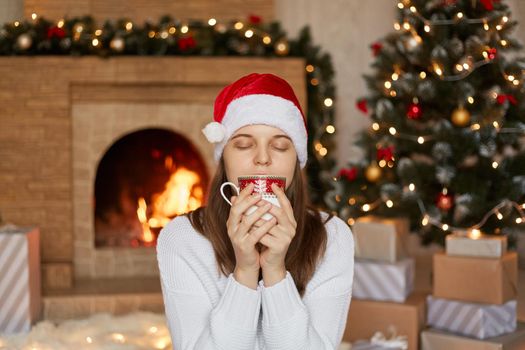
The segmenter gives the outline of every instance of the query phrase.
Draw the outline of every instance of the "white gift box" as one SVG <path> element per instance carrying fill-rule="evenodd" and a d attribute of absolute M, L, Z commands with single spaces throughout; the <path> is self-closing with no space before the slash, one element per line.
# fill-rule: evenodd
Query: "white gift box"
<path fill-rule="evenodd" d="M 24 229 L 13 226 L 0 227 L 0 334 L 12 334 L 30 331 L 31 323 L 37 320 L 40 315 L 41 295 L 40 278 L 39 229 Z"/>
<path fill-rule="evenodd" d="M 407 218 L 383 218 L 371 216 L 359 217 L 352 226 L 355 244 L 355 254 L 356 258 L 368 259 L 387 262 L 395 262 L 402 259 L 407 256 L 406 251 L 406 241 L 409 231 L 409 223 Z"/>
<path fill-rule="evenodd" d="M 413 258 L 407 258 L 395 263 L 383 263 L 365 260 L 356 260 L 354 266 L 354 278 L 352 296 L 357 299 L 363 299 L 385 301 L 404 302 L 408 296 L 413 291 L 415 263 Z"/>
<path fill-rule="evenodd" d="M 481 339 L 497 336 L 515 331 L 517 324 L 517 304 L 516 300 L 512 300 L 502 305 L 482 304 L 462 302 L 448 299 L 444 299 L 428 296 L 427 301 L 427 324 L 435 328 Z"/>
<path fill-rule="evenodd" d="M 455 233 L 447 236 L 446 239 L 446 251 L 447 255 L 494 258 L 498 258 L 504 255 L 507 250 L 507 236 L 498 236 L 478 234 L 465 234 Z"/>

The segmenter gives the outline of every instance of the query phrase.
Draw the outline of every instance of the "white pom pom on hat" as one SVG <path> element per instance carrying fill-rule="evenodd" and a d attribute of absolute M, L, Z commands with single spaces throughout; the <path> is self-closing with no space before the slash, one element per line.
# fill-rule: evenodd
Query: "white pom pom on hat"
<path fill-rule="evenodd" d="M 226 87 L 218 94 L 214 106 L 214 121 L 206 125 L 202 131 L 210 143 L 215 143 L 214 157 L 217 162 L 220 158 L 225 145 L 232 135 L 239 129 L 248 125 L 262 124 L 279 128 L 290 137 L 297 153 L 301 168 L 305 166 L 307 159 L 307 132 L 305 118 L 293 89 L 285 80 L 272 74 L 263 74 L 253 73 L 239 79 Z"/>

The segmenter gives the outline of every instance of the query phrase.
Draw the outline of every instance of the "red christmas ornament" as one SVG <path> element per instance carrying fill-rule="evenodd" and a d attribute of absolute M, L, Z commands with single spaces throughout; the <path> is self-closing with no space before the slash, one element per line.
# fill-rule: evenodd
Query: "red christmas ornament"
<path fill-rule="evenodd" d="M 441 193 L 437 196 L 436 203 L 437 207 L 442 210 L 447 211 L 448 211 L 452 208 L 453 204 L 453 196 L 452 196 L 448 194 Z"/>
<path fill-rule="evenodd" d="M 365 100 L 364 98 L 357 101 L 356 106 L 359 110 L 365 114 L 368 114 L 368 110 L 366 98 Z"/>
<path fill-rule="evenodd" d="M 480 0 L 481 3 L 487 11 L 492 11 L 494 8 L 494 2 L 499 2 L 499 0 Z"/>
<path fill-rule="evenodd" d="M 377 158 L 378 162 L 380 160 L 390 161 L 394 159 L 394 146 L 390 146 L 386 147 L 383 147 L 378 149 L 377 152 Z"/>
<path fill-rule="evenodd" d="M 497 49 L 495 48 L 491 48 L 486 51 L 488 55 L 488 57 L 490 60 L 494 60 L 496 58 L 497 54 Z"/>
<path fill-rule="evenodd" d="M 339 171 L 337 176 L 340 178 L 344 177 L 345 178 L 349 181 L 354 181 L 357 177 L 357 172 L 358 174 L 357 168 L 353 167 L 351 168 L 343 168 Z"/>
<path fill-rule="evenodd" d="M 48 28 L 47 34 L 47 38 L 50 39 L 57 37 L 56 38 L 60 39 L 64 38 L 66 34 L 65 30 L 57 26 L 53 26 L 53 27 Z"/>
<path fill-rule="evenodd" d="M 498 95 L 496 100 L 498 104 L 502 105 L 508 100 L 511 104 L 516 105 L 517 105 L 517 99 L 513 96 L 509 94 L 508 95 L 502 94 L 500 95 Z"/>
<path fill-rule="evenodd" d="M 191 36 L 187 36 L 189 37 L 181 38 L 180 38 L 178 42 L 178 46 L 181 51 L 185 51 L 193 48 L 196 47 L 196 43 L 195 39 Z"/>
<path fill-rule="evenodd" d="M 407 116 L 408 118 L 416 120 L 416 119 L 420 119 L 422 115 L 422 109 L 419 103 L 410 103 L 407 109 Z"/>
<path fill-rule="evenodd" d="M 262 18 L 259 16 L 255 15 L 251 14 L 253 15 L 249 15 L 248 20 L 249 23 L 255 25 L 260 24 L 262 22 Z"/>
<path fill-rule="evenodd" d="M 371 50 L 372 48 L 373 55 L 374 57 L 378 55 L 380 53 L 383 46 L 380 42 L 376 42 L 370 45 Z"/>

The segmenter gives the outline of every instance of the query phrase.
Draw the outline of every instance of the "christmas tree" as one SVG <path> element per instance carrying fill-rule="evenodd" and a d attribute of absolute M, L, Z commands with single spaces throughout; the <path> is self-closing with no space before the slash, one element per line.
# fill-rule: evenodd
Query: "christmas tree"
<path fill-rule="evenodd" d="M 333 178 L 333 189 L 324 196 L 327 204 L 351 225 L 356 218 L 364 215 L 393 216 L 410 216 L 412 230 L 422 233 L 423 242 L 440 241 L 453 231 L 512 235 L 524 229 L 525 189 L 525 60 L 516 58 L 522 45 L 511 36 L 516 24 L 507 5 L 497 0 L 402 0 L 397 4 L 399 11 L 393 32 L 371 46 L 373 56 L 372 73 L 365 76 L 368 88 L 367 96 L 357 101 L 357 108 L 370 119 L 371 125 L 357 141 L 364 154 L 363 159 L 339 169 Z"/>

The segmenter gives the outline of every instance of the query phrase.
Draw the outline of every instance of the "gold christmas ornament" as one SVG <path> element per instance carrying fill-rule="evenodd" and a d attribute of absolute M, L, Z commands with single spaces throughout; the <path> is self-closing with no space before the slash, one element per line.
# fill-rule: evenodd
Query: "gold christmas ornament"
<path fill-rule="evenodd" d="M 286 56 L 289 52 L 289 45 L 286 39 L 281 39 L 277 41 L 275 45 L 275 53 L 281 56 Z"/>
<path fill-rule="evenodd" d="M 451 119 L 454 125 L 458 126 L 459 127 L 464 127 L 470 124 L 470 114 L 468 110 L 461 106 L 457 108 L 452 112 L 452 114 Z"/>
<path fill-rule="evenodd" d="M 365 172 L 365 176 L 369 182 L 376 182 L 380 179 L 381 175 L 382 172 L 380 167 L 376 164 L 372 164 L 366 168 Z"/>
<path fill-rule="evenodd" d="M 110 42 L 110 47 L 113 51 L 117 52 L 121 52 L 123 51 L 125 47 L 125 43 L 123 38 L 118 37 L 114 37 Z"/>

